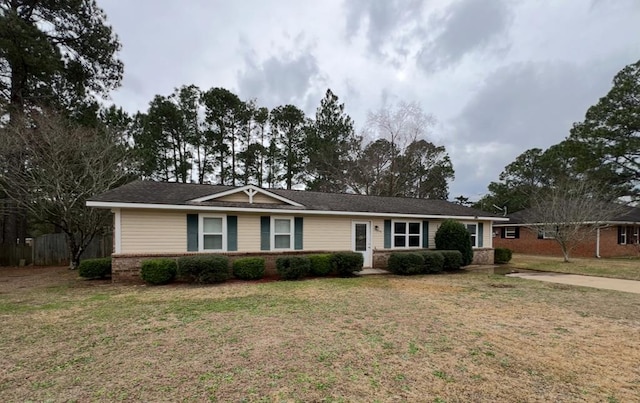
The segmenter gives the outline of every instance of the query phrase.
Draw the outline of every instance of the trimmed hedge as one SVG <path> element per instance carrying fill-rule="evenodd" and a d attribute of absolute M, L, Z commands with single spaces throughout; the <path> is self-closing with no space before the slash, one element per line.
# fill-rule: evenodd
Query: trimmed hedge
<path fill-rule="evenodd" d="M 141 265 L 141 278 L 147 283 L 153 285 L 160 285 L 169 283 L 175 279 L 177 270 L 177 264 L 175 260 L 167 258 L 162 258 L 158 259 L 144 260 Z"/>
<path fill-rule="evenodd" d="M 423 273 L 438 273 L 444 270 L 445 257 L 443 255 L 440 251 L 428 251 L 421 253 L 424 260 Z"/>
<path fill-rule="evenodd" d="M 355 272 L 359 272 L 363 269 L 364 259 L 363 254 L 356 252 L 336 252 L 332 256 L 333 265 L 335 269 L 338 276 L 343 277 L 353 277 Z"/>
<path fill-rule="evenodd" d="M 308 256 L 310 263 L 310 274 L 314 276 L 326 276 L 330 274 L 334 269 L 333 255 L 329 254 L 318 254 Z"/>
<path fill-rule="evenodd" d="M 443 250 L 438 252 L 440 252 L 444 258 L 443 267 L 444 270 L 457 270 L 461 268 L 463 264 L 463 257 L 461 252 L 457 250 Z"/>
<path fill-rule="evenodd" d="M 457 250 L 461 252 L 463 260 L 462 261 L 462 266 L 469 265 L 473 259 L 473 253 L 470 235 L 466 227 L 461 223 L 447 218 L 440 226 L 436 232 L 435 237 L 435 245 L 438 250 Z"/>
<path fill-rule="evenodd" d="M 510 249 L 506 248 L 496 248 L 494 251 L 494 263 L 499 264 L 504 264 L 509 262 L 512 258 L 512 252 Z"/>
<path fill-rule="evenodd" d="M 104 278 L 112 275 L 112 263 L 111 258 L 107 257 L 108 258 L 102 258 L 90 259 L 82 260 L 78 268 L 78 272 L 79 276 L 90 279 L 97 278 Z"/>
<path fill-rule="evenodd" d="M 306 276 L 309 272 L 311 264 L 309 257 L 295 256 L 284 256 L 286 257 L 281 257 L 276 260 L 276 269 L 280 277 L 285 280 L 296 280 Z"/>
<path fill-rule="evenodd" d="M 246 258 L 240 258 L 233 261 L 232 266 L 233 271 L 233 275 L 237 278 L 245 280 L 255 280 L 263 278 L 265 271 L 265 259 L 258 257 L 248 257 Z"/>
<path fill-rule="evenodd" d="M 219 283 L 228 280 L 230 276 L 229 261 L 226 256 L 208 255 L 200 256 L 185 256 L 178 259 L 178 276 L 190 282 L 203 283 Z"/>
<path fill-rule="evenodd" d="M 411 275 L 422 274 L 425 262 L 422 254 L 416 253 L 390 253 L 388 261 L 388 269 L 395 274 L 402 275 Z"/>

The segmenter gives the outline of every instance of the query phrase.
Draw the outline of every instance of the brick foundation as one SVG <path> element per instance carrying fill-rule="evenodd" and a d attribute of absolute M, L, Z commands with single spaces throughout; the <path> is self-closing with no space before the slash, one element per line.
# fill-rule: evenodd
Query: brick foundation
<path fill-rule="evenodd" d="M 144 282 L 140 279 L 141 262 L 145 260 L 160 258 L 170 258 L 177 259 L 184 256 L 197 256 L 203 254 L 197 253 L 184 253 L 180 254 L 112 254 L 112 283 L 125 283 L 140 284 Z M 260 257 L 265 259 L 265 276 L 276 276 L 276 259 L 283 256 L 301 256 L 328 253 L 336 253 L 328 251 L 289 251 L 287 252 L 261 252 L 251 253 L 235 252 L 215 254 L 225 256 L 229 258 L 230 264 L 236 259 L 248 257 Z"/>
<path fill-rule="evenodd" d="M 375 250 L 373 253 L 373 268 L 386 270 L 388 266 L 387 264 L 390 253 L 407 252 L 405 253 L 424 251 L 422 250 L 408 250 L 404 251 L 400 250 Z M 492 248 L 473 249 L 474 256 L 473 257 L 472 264 L 476 265 L 489 265 L 494 264 L 494 249 Z"/>

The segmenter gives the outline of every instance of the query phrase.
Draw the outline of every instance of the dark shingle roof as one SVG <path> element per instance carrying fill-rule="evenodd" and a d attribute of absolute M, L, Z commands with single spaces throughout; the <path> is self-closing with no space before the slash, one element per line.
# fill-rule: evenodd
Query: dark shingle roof
<path fill-rule="evenodd" d="M 502 217 L 490 213 L 441 200 L 372 196 L 277 189 L 265 189 L 265 190 L 303 205 L 305 207 L 299 207 L 268 204 L 251 204 L 251 208 L 261 208 L 294 210 L 337 211 L 406 214 L 481 217 Z M 191 200 L 234 189 L 232 186 L 206 185 L 145 181 L 136 181 L 91 198 L 90 201 L 99 202 L 157 204 L 178 205 L 195 205 L 229 207 L 248 207 L 245 203 L 225 202 L 212 200 L 200 203 L 191 202 Z"/>
<path fill-rule="evenodd" d="M 621 211 L 616 216 L 606 222 L 620 222 L 624 223 L 631 222 L 640 222 L 640 208 L 629 206 L 615 206 L 616 211 Z M 531 220 L 529 219 L 530 209 L 526 209 L 507 215 L 509 222 L 502 222 L 495 225 L 531 224 Z"/>

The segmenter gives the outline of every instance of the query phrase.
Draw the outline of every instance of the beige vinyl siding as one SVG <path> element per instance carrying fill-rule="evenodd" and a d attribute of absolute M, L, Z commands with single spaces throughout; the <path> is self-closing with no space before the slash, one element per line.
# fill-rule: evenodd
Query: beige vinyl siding
<path fill-rule="evenodd" d="M 122 209 L 121 214 L 121 253 L 179 253 L 186 252 L 187 243 L 186 216 L 185 212 L 161 210 L 130 210 Z"/>
<path fill-rule="evenodd" d="M 349 217 L 323 216 L 313 216 L 309 217 L 304 217 L 303 224 L 303 246 L 305 250 L 351 250 L 351 227 L 352 219 Z"/>
<path fill-rule="evenodd" d="M 253 202 L 256 203 L 277 204 L 285 204 L 281 201 L 273 198 L 263 194 L 259 193 L 253 196 Z"/>
<path fill-rule="evenodd" d="M 260 215 L 238 215 L 238 229 L 237 227 L 238 235 L 238 252 L 256 252 L 260 251 L 261 230 L 260 227 Z"/>
<path fill-rule="evenodd" d="M 249 203 L 249 198 L 247 194 L 241 191 L 214 199 L 214 201 L 238 202 L 245 203 Z M 276 204 L 285 204 L 279 200 L 273 198 L 263 194 L 258 193 L 253 196 L 253 203 Z"/>
<path fill-rule="evenodd" d="M 211 200 L 214 201 L 220 201 L 235 202 L 239 202 L 248 203 L 249 199 L 247 195 L 243 192 L 238 192 L 232 194 L 213 199 Z"/>

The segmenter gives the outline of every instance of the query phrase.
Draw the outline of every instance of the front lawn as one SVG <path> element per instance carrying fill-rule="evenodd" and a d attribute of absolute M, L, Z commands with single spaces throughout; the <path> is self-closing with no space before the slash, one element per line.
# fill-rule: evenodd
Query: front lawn
<path fill-rule="evenodd" d="M 434 402 L 483 401 L 638 401 L 640 397 L 640 295 L 552 284 L 479 273 L 465 273 L 410 277 L 386 276 L 346 279 L 319 279 L 293 282 L 233 283 L 211 286 L 172 285 L 157 287 L 112 285 L 105 281 L 82 281 L 67 269 L 0 270 L 0 397 L 2 401 L 103 401 L 126 400 L 159 401 L 430 401 Z"/>
<path fill-rule="evenodd" d="M 542 271 L 596 276 L 635 280 L 640 280 L 640 258 L 576 258 L 572 258 L 570 262 L 565 263 L 561 257 L 538 256 L 530 255 L 514 254 L 512 260 L 508 265 L 509 267 Z"/>

